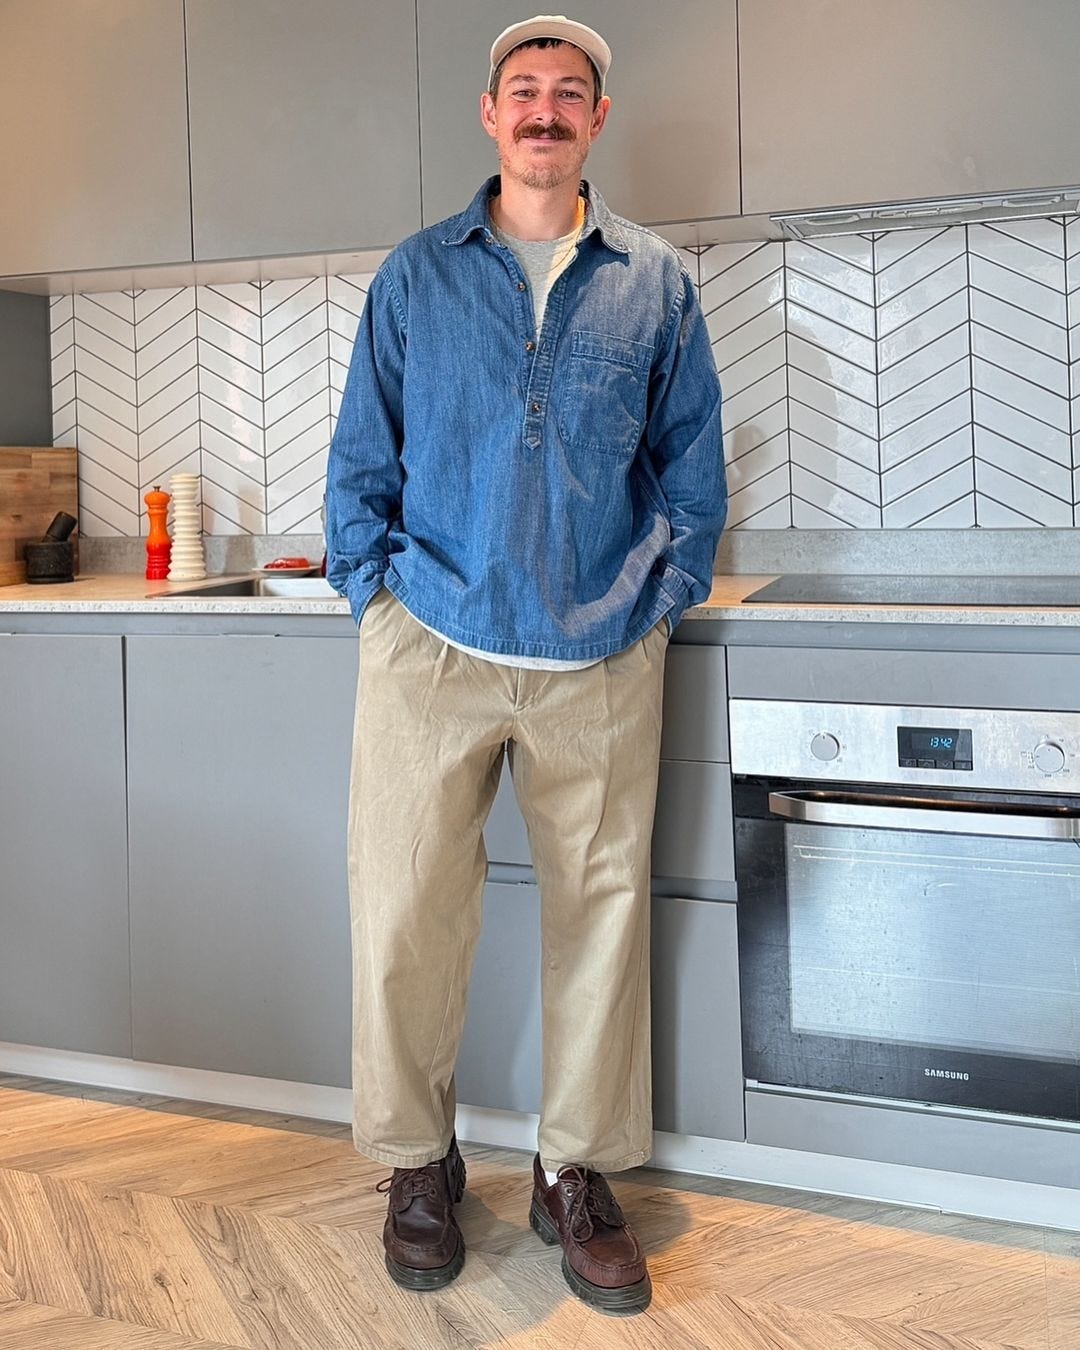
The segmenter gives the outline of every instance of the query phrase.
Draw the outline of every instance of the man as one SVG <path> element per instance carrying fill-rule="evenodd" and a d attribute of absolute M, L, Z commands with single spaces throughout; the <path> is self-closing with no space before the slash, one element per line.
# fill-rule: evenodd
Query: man
<path fill-rule="evenodd" d="M 388 1272 L 402 1286 L 422 1290 L 444 1286 L 462 1270 L 465 1247 L 453 1211 L 466 1182 L 454 1135 L 454 1074 L 487 864 L 481 834 L 507 752 L 542 895 L 543 1095 L 530 1222 L 544 1241 L 564 1247 L 563 1273 L 576 1295 L 607 1313 L 633 1313 L 647 1306 L 651 1289 L 643 1255 L 602 1174 L 643 1164 L 651 1152 L 648 960 L 650 839 L 658 766 L 663 665 L 668 634 L 687 606 L 705 600 L 726 508 L 718 383 L 696 294 L 674 248 L 613 214 L 579 173 L 610 108 L 602 89 L 612 54 L 596 31 L 557 15 L 510 26 L 494 43 L 480 118 L 498 150 L 501 174 L 485 183 L 465 212 L 406 239 L 377 272 L 360 325 L 328 467 L 328 578 L 349 600 L 361 637 L 348 840 L 354 959 L 354 1140 L 358 1150 L 393 1167 L 384 1237 Z"/>

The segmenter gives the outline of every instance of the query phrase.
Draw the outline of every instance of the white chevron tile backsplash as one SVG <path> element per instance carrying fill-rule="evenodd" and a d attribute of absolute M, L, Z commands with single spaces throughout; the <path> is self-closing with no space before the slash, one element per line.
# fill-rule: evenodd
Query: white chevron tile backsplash
<path fill-rule="evenodd" d="M 681 253 L 699 291 L 722 387 L 731 528 L 942 528 L 1080 525 L 1080 217 L 800 241 L 717 245 Z M 137 535 L 146 531 L 142 494 L 177 471 L 197 472 L 202 479 L 203 529 L 207 534 L 317 534 L 328 451 L 371 274 L 52 298 L 53 442 L 79 446 L 81 527 L 86 535 Z"/>
<path fill-rule="evenodd" d="M 875 528 L 881 526 L 881 485 L 875 371 L 876 312 L 873 300 L 873 248 L 871 240 L 858 237 L 787 244 L 785 251 L 786 326 L 792 340 L 789 358 L 789 411 L 793 526 L 806 528 Z"/>
<path fill-rule="evenodd" d="M 724 417 L 730 500 L 729 521 L 733 527 L 783 528 L 791 525 L 787 394 L 787 355 L 783 307 L 783 246 L 776 242 L 716 246 L 701 253 L 698 260 L 701 301 L 724 392 Z"/>
<path fill-rule="evenodd" d="M 1064 526 L 1074 524 L 1064 225 L 1048 221 L 1017 221 L 1006 229 L 988 225 L 969 227 L 968 239 L 971 273 L 972 396 L 978 523 L 1005 526 L 1041 525 Z"/>

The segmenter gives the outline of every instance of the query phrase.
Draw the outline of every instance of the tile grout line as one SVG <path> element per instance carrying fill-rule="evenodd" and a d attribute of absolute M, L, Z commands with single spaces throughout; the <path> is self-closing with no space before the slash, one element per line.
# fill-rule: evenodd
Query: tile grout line
<path fill-rule="evenodd" d="M 971 452 L 970 456 L 971 466 L 972 512 L 973 528 L 979 528 L 979 501 L 976 448 L 976 433 L 974 399 L 974 326 L 972 306 L 971 252 L 969 226 L 963 225 L 965 267 L 967 280 L 966 291 L 968 346 L 968 393 Z"/>
<path fill-rule="evenodd" d="M 784 405 L 786 444 L 786 463 L 788 528 L 795 529 L 794 516 L 794 489 L 792 465 L 791 409 L 790 364 L 790 330 L 789 326 L 787 241 L 782 241 L 781 246 L 781 283 L 785 363 L 784 368 L 784 380 L 785 384 Z"/>
<path fill-rule="evenodd" d="M 879 530 L 884 528 L 884 484 L 882 456 L 881 389 L 881 338 L 880 333 L 881 321 L 878 290 L 878 245 L 877 236 L 872 236 L 870 241 L 871 253 L 871 281 L 873 289 L 874 357 L 875 422 L 877 463 L 877 485 Z"/>

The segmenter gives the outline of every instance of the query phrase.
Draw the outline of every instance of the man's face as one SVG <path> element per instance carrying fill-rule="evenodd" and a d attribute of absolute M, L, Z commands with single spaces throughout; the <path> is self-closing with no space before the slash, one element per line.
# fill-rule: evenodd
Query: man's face
<path fill-rule="evenodd" d="M 610 102 L 606 96 L 593 108 L 594 86 L 592 67 L 582 50 L 565 43 L 550 48 L 523 48 L 511 53 L 504 63 L 495 101 L 485 91 L 481 100 L 482 121 L 486 131 L 496 142 L 502 174 L 532 188 L 553 189 L 569 179 L 578 180 L 591 144 L 603 125 Z"/>

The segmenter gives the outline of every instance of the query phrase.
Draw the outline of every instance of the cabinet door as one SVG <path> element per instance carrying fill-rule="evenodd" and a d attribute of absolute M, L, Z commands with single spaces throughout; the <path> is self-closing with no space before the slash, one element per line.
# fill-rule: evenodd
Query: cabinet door
<path fill-rule="evenodd" d="M 736 910 L 734 903 L 657 898 L 653 901 L 652 950 L 653 1061 L 654 1123 L 656 1130 L 741 1141 L 745 1137 Z"/>
<path fill-rule="evenodd" d="M 652 872 L 654 877 L 674 878 L 679 881 L 734 883 L 734 829 L 732 808 L 730 767 L 726 764 L 662 760 L 660 766 L 656 813 L 652 842 Z"/>
<path fill-rule="evenodd" d="M 743 1136 L 743 1089 L 735 905 L 704 901 L 658 898 L 652 901 L 653 1108 L 656 1130 L 741 1140 Z M 469 1009 L 455 1075 L 458 1101 L 466 1105 L 533 1113 L 540 1110 L 541 1054 L 540 958 L 540 900 L 535 885 L 490 884 L 485 888 L 483 925 L 469 991 Z"/>
<path fill-rule="evenodd" d="M 540 971 L 540 913 L 538 889 L 533 885 L 490 883 L 485 887 L 483 923 L 469 989 L 467 1018 L 455 1074 L 457 1099 L 464 1104 L 533 1113 L 539 1112 L 541 1070 Z"/>
<path fill-rule="evenodd" d="M 729 761 L 726 668 L 726 647 L 672 644 L 666 653 L 661 756 L 666 759 L 724 762 Z"/>
<path fill-rule="evenodd" d="M 313 0 L 301 6 L 290 0 L 187 0 L 194 245 L 196 260 L 394 245 L 420 225 L 420 199 L 415 18 L 412 5 L 359 4 L 354 0 Z"/>
<path fill-rule="evenodd" d="M 131 942 L 135 1058 L 142 1060 L 341 1087 L 350 1084 L 350 933 L 346 861 L 347 802 L 358 646 L 354 638 L 247 636 L 139 636 L 128 638 Z"/>
<path fill-rule="evenodd" d="M 1080 181 L 1080 145 L 1074 132 L 1080 112 L 1080 84 L 1076 79 L 1076 54 L 1080 46 L 1080 5 L 1064 0 L 870 0 L 741 0 L 739 19 L 743 208 L 745 214 L 1074 184 Z"/>
<path fill-rule="evenodd" d="M 118 636 L 56 636 L 0 634 L 0 1015 L 0 1041 L 123 1057 L 131 1054 L 127 911 L 127 866 L 122 639 Z"/>
<path fill-rule="evenodd" d="M 526 826 L 517 804 L 508 762 L 504 760 L 502 775 L 493 805 L 484 829 L 485 848 L 490 862 L 531 866 L 532 861 Z"/>
<path fill-rule="evenodd" d="M 192 258 L 182 0 L 4 0 L 0 16 L 0 275 L 185 261 Z"/>
<path fill-rule="evenodd" d="M 642 224 L 739 214 L 737 77 L 735 0 L 676 0 L 662 7 L 626 5 L 625 0 L 581 0 L 572 17 L 599 30 L 614 52 L 606 89 L 613 101 L 607 124 L 591 152 L 584 171 L 613 210 Z M 451 5 L 442 0 L 418 0 L 424 224 L 461 211 L 484 178 L 499 171 L 495 149 L 479 122 L 479 98 L 487 83 L 489 50 L 497 35 L 516 18 L 501 0 L 467 0 Z"/>
<path fill-rule="evenodd" d="M 730 767 L 726 764 L 661 760 L 652 846 L 652 875 L 682 881 L 735 883 Z M 526 829 L 516 803 L 508 770 L 504 768 L 499 790 L 485 830 L 485 841 L 489 862 L 532 866 Z"/>
<path fill-rule="evenodd" d="M 729 774 L 705 768 L 689 769 L 689 776 L 676 766 L 662 763 L 654 843 L 654 874 L 684 878 L 733 879 Z M 666 657 L 661 755 L 663 759 L 726 763 L 729 757 L 725 647 L 670 645 Z M 531 859 L 526 828 L 515 799 L 508 766 L 504 763 L 502 778 L 484 834 L 490 862 L 531 866 Z M 717 812 L 727 809 L 729 815 L 718 821 Z"/>

